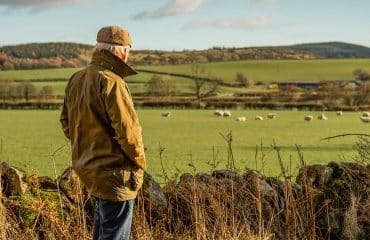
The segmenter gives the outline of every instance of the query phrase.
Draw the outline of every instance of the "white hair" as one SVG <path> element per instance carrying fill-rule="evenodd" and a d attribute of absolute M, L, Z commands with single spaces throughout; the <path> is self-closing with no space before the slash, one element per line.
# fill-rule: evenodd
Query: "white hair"
<path fill-rule="evenodd" d="M 109 51 L 118 57 L 121 58 L 126 48 L 130 49 L 130 46 L 128 45 L 124 46 L 120 45 L 105 43 L 99 42 L 95 45 L 94 49 L 94 53 L 96 51 L 103 50 L 107 50 Z"/>

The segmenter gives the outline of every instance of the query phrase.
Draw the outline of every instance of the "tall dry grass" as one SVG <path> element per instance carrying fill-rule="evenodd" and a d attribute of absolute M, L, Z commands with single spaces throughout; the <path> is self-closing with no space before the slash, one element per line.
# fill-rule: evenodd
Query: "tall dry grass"
<path fill-rule="evenodd" d="M 148 188 L 139 192 L 135 207 L 132 231 L 132 239 L 143 240 L 175 240 L 281 240 L 352 239 L 368 239 L 370 232 L 370 170 L 367 166 L 356 163 L 337 164 L 333 163 L 318 168 L 332 173 L 330 180 L 322 177 L 315 167 L 311 169 L 305 164 L 302 154 L 298 151 L 302 169 L 297 182 L 281 158 L 278 147 L 274 145 L 281 168 L 281 178 L 267 178 L 258 172 L 250 170 L 238 171 L 235 167 L 232 151 L 232 137 L 228 135 L 223 138 L 228 142 L 228 170 L 216 170 L 217 161 L 215 157 L 210 165 L 211 173 L 197 173 L 194 163 L 190 163 L 194 168 L 192 174 L 183 174 L 179 180 L 167 178 L 167 183 L 162 187 L 167 201 L 167 206 L 158 204 L 158 198 L 148 192 Z M 78 179 L 71 180 L 68 186 L 64 186 L 58 179 L 57 186 L 50 190 L 45 189 L 37 176 L 31 175 L 27 177 L 30 192 L 20 197 L 5 197 L 0 193 L 0 240 L 34 240 L 38 239 L 53 240 L 83 240 L 91 239 L 93 216 L 94 200 L 89 197 Z M 164 154 L 161 149 L 160 157 Z"/>

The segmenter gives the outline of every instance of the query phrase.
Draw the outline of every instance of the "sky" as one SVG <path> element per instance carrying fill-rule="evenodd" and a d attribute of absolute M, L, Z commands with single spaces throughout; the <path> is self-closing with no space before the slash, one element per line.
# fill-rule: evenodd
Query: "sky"
<path fill-rule="evenodd" d="M 273 46 L 303 43 L 338 41 L 358 44 L 370 47 L 370 0 L 365 0 L 0 0 L 0 46 L 36 42 L 71 42 L 95 44 L 96 34 L 101 27 L 111 25 L 118 25 L 128 30 L 133 38 L 133 50 L 151 49 L 156 50 L 185 50 L 206 49 L 214 47 L 232 47 Z"/>

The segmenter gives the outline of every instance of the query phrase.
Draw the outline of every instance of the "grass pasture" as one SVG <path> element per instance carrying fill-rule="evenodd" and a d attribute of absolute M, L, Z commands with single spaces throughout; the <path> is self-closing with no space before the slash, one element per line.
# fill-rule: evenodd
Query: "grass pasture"
<path fill-rule="evenodd" d="M 271 82 L 277 82 L 290 80 L 307 81 L 334 80 L 353 80 L 353 70 L 360 68 L 370 71 L 370 59 L 327 59 L 323 60 L 249 60 L 243 61 L 221 62 L 198 64 L 209 70 L 211 76 L 220 78 L 227 82 L 235 83 L 236 73 L 240 72 L 245 74 L 254 81 Z M 148 70 L 184 74 L 191 74 L 191 65 L 186 65 L 152 66 L 141 66 L 137 68 Z"/>
<path fill-rule="evenodd" d="M 223 62 L 200 64 L 208 69 L 212 77 L 217 77 L 222 79 L 227 82 L 235 83 L 236 74 L 239 72 L 245 73 L 249 78 L 255 81 L 270 82 L 275 82 L 289 80 L 311 81 L 328 80 L 353 80 L 353 70 L 360 68 L 370 71 L 370 59 L 336 59 L 332 60 L 258 60 L 227 62 Z M 63 69 L 18 70 L 14 71 L 0 71 L 0 81 L 9 80 L 23 81 L 27 80 L 32 81 L 39 90 L 44 86 L 48 85 L 52 86 L 56 94 L 63 94 L 66 83 L 70 76 L 75 72 L 79 70 L 78 68 L 67 68 Z M 147 90 L 147 84 L 153 75 L 149 73 L 139 73 L 138 75 L 130 76 L 125 79 L 130 87 L 132 93 L 136 94 L 145 93 Z M 148 70 L 191 75 L 191 65 L 182 65 L 158 66 L 139 66 L 136 68 Z M 172 79 L 178 93 L 186 94 L 193 93 L 193 80 L 186 78 L 167 76 Z M 238 93 L 250 91 L 255 91 L 255 89 L 220 87 L 219 93 Z"/>
<path fill-rule="evenodd" d="M 285 165 L 294 171 L 298 165 L 298 159 L 295 144 L 300 146 L 306 162 L 311 163 L 325 163 L 331 161 L 344 159 L 351 160 L 354 154 L 353 145 L 356 139 L 352 137 L 339 138 L 329 141 L 320 141 L 321 138 L 344 133 L 363 133 L 370 134 L 370 125 L 363 123 L 359 120 L 360 113 L 354 112 L 345 112 L 342 117 L 337 117 L 334 112 L 326 112 L 329 120 L 325 121 L 314 120 L 310 123 L 303 121 L 303 117 L 307 114 L 317 116 L 319 112 L 291 111 L 276 111 L 278 117 L 274 120 L 254 121 L 254 115 L 266 116 L 267 111 L 250 111 L 244 110 L 232 111 L 233 116 L 229 118 L 216 118 L 211 110 L 171 110 L 171 117 L 165 119 L 161 115 L 162 110 L 139 109 L 138 114 L 141 119 L 150 172 L 160 179 L 162 174 L 159 156 L 159 146 L 165 148 L 162 160 L 170 176 L 178 172 L 190 172 L 194 170 L 189 164 L 193 162 L 197 171 L 206 171 L 210 169 L 208 162 L 212 162 L 213 156 L 220 162 L 219 168 L 225 168 L 227 156 L 227 145 L 219 133 L 227 134 L 231 130 L 233 134 L 233 150 L 236 163 L 239 168 L 252 168 L 263 169 L 267 175 L 276 175 L 280 172 L 276 152 L 272 150 L 271 145 L 274 140 L 281 149 L 281 154 Z M 6 161 L 29 172 L 36 172 L 41 175 L 53 176 L 70 164 L 68 143 L 64 138 L 59 126 L 59 111 L 34 111 L 0 110 L 0 138 L 1 144 L 0 161 Z M 247 122 L 235 122 L 236 116 L 247 116 Z M 262 146 L 263 152 L 259 151 L 256 158 L 256 146 Z"/>

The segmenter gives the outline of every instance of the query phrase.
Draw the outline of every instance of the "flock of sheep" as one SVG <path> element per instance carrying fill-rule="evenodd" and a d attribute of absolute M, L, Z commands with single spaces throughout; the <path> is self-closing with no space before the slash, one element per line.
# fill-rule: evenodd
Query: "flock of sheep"
<path fill-rule="evenodd" d="M 231 112 L 227 110 L 214 110 L 214 115 L 218 117 L 231 117 Z M 363 112 L 360 118 L 362 122 L 366 123 L 370 123 L 370 112 Z M 327 115 L 326 117 L 324 113 L 322 113 L 318 115 L 317 119 L 320 120 L 328 120 Z M 310 122 L 315 118 L 311 115 L 306 115 L 305 117 L 304 115 L 304 120 L 308 122 Z M 236 118 L 236 121 L 243 122 L 247 121 L 245 116 L 240 116 Z M 273 119 L 277 117 L 276 113 L 268 113 L 267 116 L 268 119 Z M 169 117 L 171 114 L 171 112 L 162 112 L 162 117 Z M 261 116 L 256 114 L 255 119 L 256 120 L 261 121 L 265 119 Z M 339 117 L 343 115 L 343 111 L 337 111 L 336 114 Z"/>

